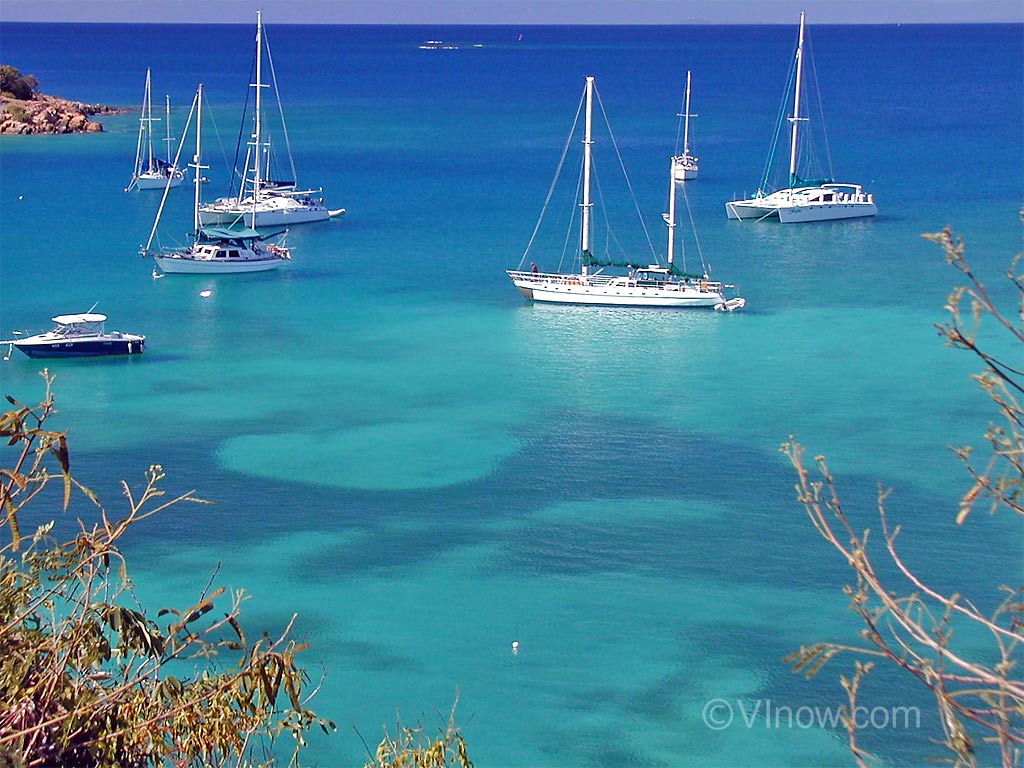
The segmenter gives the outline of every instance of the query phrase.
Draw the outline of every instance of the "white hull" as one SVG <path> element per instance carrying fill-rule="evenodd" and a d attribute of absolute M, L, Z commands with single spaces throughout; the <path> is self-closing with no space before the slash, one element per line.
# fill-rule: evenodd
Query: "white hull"
<path fill-rule="evenodd" d="M 576 275 L 541 274 L 509 270 L 508 273 L 517 289 L 530 301 L 571 304 L 646 307 L 713 307 L 726 301 L 722 293 L 722 284 L 711 281 L 699 281 L 695 284 L 678 283 L 662 286 L 640 285 L 633 279 L 622 277 L 616 278 Z"/>
<path fill-rule="evenodd" d="M 832 203 L 834 204 L 796 205 L 779 209 L 778 214 L 781 223 L 799 223 L 846 219 L 876 216 L 878 207 L 873 203 Z"/>
<path fill-rule="evenodd" d="M 818 187 L 797 188 L 784 190 L 746 200 L 732 201 L 725 204 L 728 219 L 760 219 L 774 218 L 783 223 L 802 223 L 868 217 L 877 215 L 877 207 L 871 194 L 863 193 L 858 185 L 829 184 Z"/>
<path fill-rule="evenodd" d="M 870 217 L 878 213 L 872 194 L 865 194 L 859 184 L 829 182 L 814 186 L 794 186 L 766 194 L 762 191 L 768 184 L 768 168 L 755 198 L 725 202 L 728 219 L 751 219 L 760 220 L 770 218 L 778 219 L 782 223 L 804 223 Z M 790 124 L 790 157 L 788 175 L 790 185 L 799 183 L 800 132 L 799 127 L 808 118 L 801 115 L 805 32 L 805 13 L 801 11 L 796 55 L 792 114 L 784 119 Z M 770 157 L 774 155 L 783 128 L 780 122 L 773 142 Z"/>
<path fill-rule="evenodd" d="M 199 219 L 202 226 L 219 225 L 230 225 L 242 222 L 247 228 L 258 229 L 273 226 L 285 226 L 326 220 L 344 211 L 331 211 L 321 204 L 308 204 L 286 197 L 269 197 L 260 201 L 255 210 L 252 205 L 239 204 L 235 201 L 221 201 L 201 206 L 199 210 Z"/>
<path fill-rule="evenodd" d="M 681 156 L 673 158 L 672 168 L 674 181 L 684 181 L 697 179 L 699 167 L 695 158 L 688 156 Z"/>
<path fill-rule="evenodd" d="M 281 267 L 285 260 L 280 258 L 257 259 L 228 261 L 229 260 L 198 259 L 187 256 L 162 255 L 153 257 L 156 263 L 164 273 L 189 274 L 228 274 L 267 271 Z"/>
<path fill-rule="evenodd" d="M 139 189 L 163 189 L 168 186 L 174 188 L 180 185 L 184 178 L 184 174 L 176 173 L 169 177 L 164 174 L 157 173 L 153 174 L 140 174 L 134 181 L 134 186 Z"/>

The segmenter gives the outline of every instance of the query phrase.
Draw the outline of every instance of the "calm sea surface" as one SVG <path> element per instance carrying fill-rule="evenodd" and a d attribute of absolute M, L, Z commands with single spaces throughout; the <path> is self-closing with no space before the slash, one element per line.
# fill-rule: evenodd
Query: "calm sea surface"
<path fill-rule="evenodd" d="M 908 562 L 936 584 L 991 606 L 996 584 L 1021 582 L 1024 531 L 1019 521 L 978 515 L 963 529 L 953 525 L 957 498 L 969 484 L 946 445 L 981 441 L 992 410 L 969 377 L 976 362 L 944 347 L 933 327 L 958 276 L 919 234 L 951 225 L 964 235 L 975 270 L 1005 300 L 999 275 L 1022 244 L 1022 30 L 1016 26 L 810 27 L 836 177 L 865 184 L 880 204 L 875 219 L 801 226 L 726 221 L 723 202 L 755 189 L 764 166 L 796 33 L 795 25 L 757 27 L 279 27 L 266 20 L 300 182 L 323 187 L 329 207 L 346 207 L 345 217 L 292 230 L 293 262 L 277 273 L 156 279 L 138 252 L 152 225 L 159 193 L 125 193 L 135 149 L 138 111 L 106 118 L 102 135 L 0 138 L 0 335 L 46 328 L 51 315 L 97 307 L 115 328 L 147 334 L 149 351 L 137 359 L 51 362 L 62 426 L 70 428 L 74 466 L 114 514 L 124 508 L 118 482 L 140 483 L 146 466 L 163 464 L 171 492 L 196 491 L 216 506 L 176 508 L 140 527 L 126 544 L 145 604 L 188 606 L 216 568 L 219 583 L 248 591 L 247 627 L 278 629 L 296 612 L 311 674 L 327 674 L 315 708 L 338 723 L 338 734 L 314 738 L 307 761 L 323 766 L 359 766 L 366 755 L 354 726 L 372 746 L 395 716 L 434 725 L 455 699 L 474 761 L 487 766 L 822 766 L 851 764 L 840 730 L 766 716 L 766 708 L 828 708 L 844 700 L 836 663 L 810 682 L 790 673 L 779 659 L 811 640 L 851 640 L 858 628 L 839 591 L 850 576 L 794 503 L 793 476 L 777 447 L 791 434 L 831 460 L 857 527 L 875 526 L 876 483 L 886 484 Z M 528 306 L 503 272 L 520 264 L 571 125 L 585 75 L 594 75 L 657 249 L 686 69 L 693 70 L 693 147 L 702 160 L 700 179 L 685 186 L 704 254 L 718 277 L 738 284 L 749 305 L 737 314 Z M 148 66 L 158 98 L 170 94 L 178 132 L 198 82 L 205 83 L 218 131 L 208 133 L 209 195 L 225 194 L 252 62 L 253 26 L 0 25 L 1 60 L 39 78 L 43 92 L 138 109 Z M 921 707 L 921 722 L 868 729 L 864 744 L 894 766 L 922 765 L 941 733 L 930 698 L 904 678 L 879 672 L 865 686 L 867 705 Z M 41 364 L 16 353 L 0 366 L 2 392 L 32 403 L 42 396 Z M 161 238 L 182 241 L 191 226 L 190 186 L 171 192 Z M 701 716 L 714 698 L 733 707 L 733 723 L 716 731 Z M 427 39 L 457 42 L 456 50 L 420 50 Z M 557 252 L 538 250 L 530 258 L 553 269 Z"/>

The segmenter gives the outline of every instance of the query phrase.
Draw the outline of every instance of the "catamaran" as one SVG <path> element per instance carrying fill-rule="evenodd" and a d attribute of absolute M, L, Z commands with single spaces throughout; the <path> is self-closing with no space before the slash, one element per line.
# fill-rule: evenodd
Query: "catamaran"
<path fill-rule="evenodd" d="M 800 124 L 808 120 L 801 112 L 802 87 L 805 53 L 805 14 L 801 11 L 798 41 L 794 63 L 795 69 L 792 116 L 788 118 L 790 125 L 790 156 L 787 187 L 769 192 L 769 177 L 778 138 L 783 134 L 781 127 L 777 130 L 765 172 L 757 192 L 752 198 L 725 202 L 727 216 L 731 219 L 776 219 L 783 223 L 799 223 L 874 216 L 877 212 L 873 194 L 865 193 L 861 185 L 835 182 L 832 178 L 816 179 L 803 178 L 799 173 L 798 162 L 803 147 L 801 139 Z"/>
<path fill-rule="evenodd" d="M 287 149 L 291 178 L 283 181 L 270 179 L 271 147 L 265 133 L 262 92 L 267 86 L 263 81 L 263 55 L 265 47 L 280 111 L 280 98 L 269 47 L 266 42 L 262 22 L 262 14 L 258 10 L 257 20 L 255 70 L 253 128 L 237 196 L 222 198 L 202 206 L 199 212 L 200 223 L 204 225 L 242 224 L 253 229 L 269 226 L 289 225 L 326 220 L 344 213 L 344 209 L 327 209 L 320 189 L 299 189 L 283 114 L 280 112 L 282 131 Z"/>
<path fill-rule="evenodd" d="M 185 174 L 170 161 L 172 139 L 170 125 L 170 109 L 169 96 L 165 96 L 166 106 L 166 148 L 164 160 L 154 151 L 154 140 L 153 123 L 159 122 L 161 118 L 154 118 L 152 112 L 151 85 L 151 70 L 147 68 L 144 98 L 141 110 L 136 156 L 131 179 L 125 192 L 135 189 L 162 189 L 168 186 L 175 187 L 181 184 Z"/>
<path fill-rule="evenodd" d="M 591 210 L 593 206 L 591 193 L 593 132 L 593 105 L 596 92 L 594 77 L 588 75 L 584 92 L 585 110 L 585 125 L 583 142 L 583 170 L 580 232 L 579 271 L 567 272 L 542 272 L 534 266 L 529 271 L 522 269 L 529 257 L 533 239 L 524 254 L 518 269 L 506 271 L 514 285 L 524 297 L 535 302 L 642 307 L 711 307 L 726 310 L 739 309 L 745 302 L 726 299 L 723 291 L 736 288 L 711 279 L 707 270 L 697 274 L 688 274 L 677 266 L 674 256 L 676 183 L 674 158 L 670 171 L 670 212 L 664 215 L 668 230 L 667 265 L 659 264 L 652 251 L 652 260 L 640 262 L 603 259 L 593 254 Z M 615 267 L 626 270 L 625 274 L 604 273 L 605 267 Z M 539 221 L 533 237 L 541 226 Z"/>
<path fill-rule="evenodd" d="M 689 124 L 690 118 L 698 116 L 690 114 L 691 72 L 687 70 L 687 77 L 683 111 L 678 116 L 682 122 L 683 130 L 683 151 L 679 154 L 678 147 L 678 131 L 677 135 L 677 151 L 673 159 L 673 178 L 677 181 L 693 180 L 697 177 L 699 169 L 699 158 L 691 154 L 690 147 L 690 131 Z"/>
<path fill-rule="evenodd" d="M 163 273 L 221 274 L 276 270 L 291 258 L 290 250 L 280 241 L 272 244 L 265 243 L 268 237 L 251 228 L 243 226 L 203 226 L 200 219 L 202 171 L 210 166 L 202 165 L 202 116 L 203 86 L 199 85 L 185 132 L 195 116 L 196 146 L 193 162 L 188 166 L 194 169 L 194 209 L 192 242 L 184 248 L 154 249 L 153 245 L 167 198 L 166 189 L 147 243 L 141 251 L 143 256 L 153 258 L 157 268 Z"/>

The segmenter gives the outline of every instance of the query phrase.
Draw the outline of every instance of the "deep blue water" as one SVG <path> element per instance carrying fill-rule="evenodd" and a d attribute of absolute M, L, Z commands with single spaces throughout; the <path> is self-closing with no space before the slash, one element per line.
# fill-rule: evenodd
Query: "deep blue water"
<path fill-rule="evenodd" d="M 964 235 L 975 270 L 1005 300 L 999 274 L 1022 245 L 1019 213 L 1024 195 L 1024 48 L 1020 26 L 811 26 L 811 37 L 835 172 L 876 194 L 881 212 L 872 220 L 789 227 L 726 221 L 722 203 L 757 186 L 796 38 L 794 25 L 751 27 L 280 27 L 265 19 L 301 182 L 317 185 L 345 217 L 289 232 L 295 261 L 278 274 L 153 280 L 138 252 L 152 225 L 157 195 L 123 194 L 134 155 L 138 113 L 108 117 L 99 136 L 0 138 L 0 334 L 45 327 L 50 315 L 98 306 L 116 327 L 148 334 L 150 351 L 136 360 L 53 362 L 61 423 L 71 428 L 74 466 L 114 512 L 122 504 L 118 482 L 160 462 L 173 490 L 197 489 L 217 506 L 167 512 L 129 538 L 141 595 L 150 604 L 187 606 L 218 564 L 222 583 L 249 591 L 249 626 L 279 628 L 295 610 L 314 673 L 328 672 L 316 707 L 341 726 L 332 738 L 314 738 L 310 763 L 361 765 L 359 731 L 373 744 L 397 708 L 408 721 L 446 709 L 459 689 L 459 716 L 477 764 L 511 766 L 794 766 L 851 764 L 840 732 L 767 723 L 710 730 L 701 711 L 715 697 L 799 708 L 841 703 L 840 664 L 808 683 L 779 662 L 789 651 L 818 639 L 851 639 L 857 628 L 839 592 L 849 575 L 794 504 L 793 475 L 776 449 L 791 434 L 830 459 L 859 527 L 873 526 L 877 482 L 895 489 L 888 502 L 910 562 L 939 585 L 990 605 L 996 584 L 1021 582 L 1021 523 L 980 514 L 965 528 L 953 525 L 958 496 L 970 485 L 946 445 L 981 441 L 991 410 L 969 377 L 975 361 L 943 346 L 933 327 L 958 276 L 920 235 L 950 224 Z M 703 249 L 717 276 L 740 285 L 749 307 L 738 314 L 534 307 L 524 304 L 503 273 L 522 257 L 570 127 L 585 75 L 594 74 L 656 246 L 686 69 L 693 70 L 694 142 L 702 177 L 686 187 Z M 252 60 L 253 27 L 1 24 L 0 59 L 38 77 L 43 92 L 137 109 L 148 65 L 156 94 L 170 93 L 179 130 L 198 81 L 204 82 L 218 128 L 208 145 L 212 194 L 224 194 Z M 892 765 L 920 765 L 940 735 L 928 696 L 902 678 L 879 671 L 866 686 L 870 704 L 922 707 L 921 728 L 870 730 L 865 744 Z M 41 396 L 40 363 L 19 356 L 0 364 L 3 391 L 27 402 Z M 165 218 L 172 237 L 190 228 L 188 186 L 172 192 Z M 419 50 L 428 38 L 480 46 L 447 51 Z M 1008 357 L 1021 352 L 992 339 Z"/>

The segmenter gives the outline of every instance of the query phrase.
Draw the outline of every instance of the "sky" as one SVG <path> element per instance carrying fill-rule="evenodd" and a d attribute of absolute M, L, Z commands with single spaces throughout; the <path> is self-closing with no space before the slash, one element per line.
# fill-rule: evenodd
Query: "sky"
<path fill-rule="evenodd" d="M 815 24 L 848 23 L 964 23 L 977 22 L 1024 23 L 1024 0 L 0 0 L 0 21 L 180 23 L 250 23 L 257 9 L 262 9 L 267 20 L 275 24 L 675 24 L 790 23 L 805 8 Z"/>

